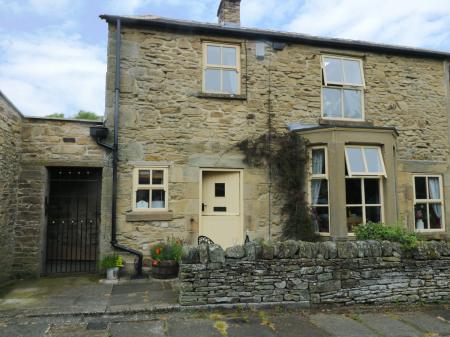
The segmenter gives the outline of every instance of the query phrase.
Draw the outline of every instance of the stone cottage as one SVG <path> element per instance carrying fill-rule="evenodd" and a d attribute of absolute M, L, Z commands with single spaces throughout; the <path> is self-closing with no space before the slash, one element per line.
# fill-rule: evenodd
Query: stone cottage
<path fill-rule="evenodd" d="M 357 41 L 316 37 L 299 34 L 240 27 L 240 0 L 220 0 L 217 24 L 167 19 L 154 16 L 124 16 L 102 15 L 109 27 L 106 91 L 106 119 L 104 125 L 84 122 L 23 118 L 14 108 L 2 109 L 0 126 L 10 140 L 1 152 L 8 169 L 1 172 L 0 183 L 10 191 L 1 205 L 3 249 L 12 255 L 11 274 L 38 273 L 95 269 L 95 260 L 113 247 L 142 259 L 153 242 L 173 236 L 195 243 L 201 234 L 226 247 L 253 238 L 277 239 L 280 235 L 283 219 L 279 194 L 267 169 L 249 167 L 236 144 L 269 132 L 297 132 L 309 141 L 308 182 L 306 188 L 317 230 L 324 239 L 352 239 L 354 225 L 368 222 L 401 223 L 427 237 L 442 238 L 448 235 L 449 161 L 449 124 L 450 106 L 449 53 Z"/>

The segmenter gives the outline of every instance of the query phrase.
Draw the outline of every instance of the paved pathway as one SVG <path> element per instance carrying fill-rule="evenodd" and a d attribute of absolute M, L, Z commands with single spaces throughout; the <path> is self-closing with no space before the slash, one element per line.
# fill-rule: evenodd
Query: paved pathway
<path fill-rule="evenodd" d="M 361 313 L 350 313 L 322 312 L 318 313 L 274 310 L 238 311 L 229 311 L 225 313 L 176 313 L 154 316 L 139 315 L 100 317 L 59 318 L 55 317 L 18 319 L 14 318 L 0 320 L 0 337 L 7 337 L 301 337 L 419 337 L 439 337 L 450 336 L 449 308 L 441 306 L 428 308 L 423 311 L 414 311 L 402 312 L 398 311 Z"/>
<path fill-rule="evenodd" d="M 0 317 L 20 315 L 32 315 L 90 313 L 121 312 L 128 309 L 139 310 L 144 310 L 154 307 L 172 306 L 177 304 L 178 294 L 175 281 L 145 280 L 113 285 L 99 283 L 99 277 L 85 276 L 83 277 L 63 277 L 41 278 L 37 280 L 22 281 L 0 290 Z"/>
<path fill-rule="evenodd" d="M 22 282 L 0 290 L 0 337 L 177 337 L 337 337 L 407 337 L 420 336 L 427 337 L 450 336 L 450 310 L 446 305 L 411 308 L 395 310 L 363 308 L 349 308 L 344 311 L 287 311 L 283 309 L 276 310 L 228 311 L 224 313 L 208 312 L 189 312 L 157 313 L 147 309 L 157 306 L 176 306 L 177 298 L 176 283 L 167 281 L 147 280 L 142 283 L 111 285 L 99 284 L 98 279 L 90 277 L 66 277 L 64 278 L 43 278 L 39 280 Z"/>

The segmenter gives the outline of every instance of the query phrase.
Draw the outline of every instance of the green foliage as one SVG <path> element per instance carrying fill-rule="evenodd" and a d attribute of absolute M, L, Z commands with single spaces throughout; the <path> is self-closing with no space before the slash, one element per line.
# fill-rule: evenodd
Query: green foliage
<path fill-rule="evenodd" d="M 48 115 L 45 117 L 52 118 L 64 118 L 64 114 L 62 113 L 54 113 L 49 115 Z"/>
<path fill-rule="evenodd" d="M 405 250 L 411 250 L 417 247 L 418 239 L 415 233 L 408 232 L 405 228 L 398 224 L 391 225 L 387 225 L 380 223 L 368 223 L 357 226 L 354 230 L 355 235 L 358 240 L 376 240 L 380 241 L 385 240 L 400 243 Z"/>
<path fill-rule="evenodd" d="M 305 189 L 307 176 L 307 171 L 306 167 L 308 160 L 308 141 L 295 132 L 290 132 L 286 133 L 276 133 L 271 135 L 269 140 L 269 135 L 262 135 L 255 139 L 247 139 L 239 143 L 238 147 L 245 155 L 245 161 L 249 166 L 260 167 L 268 167 L 272 170 L 271 174 L 277 184 L 278 190 L 282 193 L 284 202 L 282 209 L 283 214 L 287 216 L 283 229 L 283 238 L 310 241 L 315 241 L 319 238 L 314 229 L 314 225 L 311 213 L 306 197 Z"/>
<path fill-rule="evenodd" d="M 86 111 L 82 110 L 80 110 L 77 115 L 76 115 L 72 118 L 77 119 L 92 120 L 96 120 L 100 121 L 102 118 L 102 117 L 93 112 Z"/>
<path fill-rule="evenodd" d="M 181 260 L 182 250 L 183 245 L 181 239 L 169 238 L 164 242 L 160 242 L 150 247 L 150 252 L 151 258 L 155 261 L 161 262 L 162 261 L 166 261 L 173 260 L 178 262 Z"/>
<path fill-rule="evenodd" d="M 96 113 L 82 110 L 81 110 L 72 118 L 75 119 L 92 120 L 96 121 L 100 121 L 102 120 L 102 116 L 97 115 Z M 52 118 L 65 118 L 65 117 L 64 113 L 54 113 L 49 115 L 48 115 L 45 117 Z"/>
<path fill-rule="evenodd" d="M 119 255 L 107 255 L 105 256 L 104 256 L 101 262 L 101 267 L 104 269 L 114 268 L 119 267 L 123 267 L 123 260 L 121 256 Z"/>

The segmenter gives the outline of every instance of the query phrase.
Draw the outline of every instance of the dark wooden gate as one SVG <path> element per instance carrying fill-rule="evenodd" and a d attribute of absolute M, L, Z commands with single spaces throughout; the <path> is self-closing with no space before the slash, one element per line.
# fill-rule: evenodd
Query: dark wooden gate
<path fill-rule="evenodd" d="M 49 194 L 47 204 L 47 229 L 46 252 L 46 273 L 63 273 L 94 272 L 96 268 L 98 245 L 100 210 L 101 176 L 101 168 L 54 167 L 49 169 Z"/>

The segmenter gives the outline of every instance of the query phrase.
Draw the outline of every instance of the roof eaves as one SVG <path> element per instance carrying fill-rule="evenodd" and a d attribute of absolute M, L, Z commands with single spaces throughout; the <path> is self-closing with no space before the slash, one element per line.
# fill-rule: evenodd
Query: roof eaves
<path fill-rule="evenodd" d="M 118 18 L 123 23 L 136 26 L 145 26 L 149 27 L 170 29 L 193 33 L 207 33 L 219 35 L 228 35 L 240 37 L 248 37 L 286 42 L 292 42 L 334 48 L 346 48 L 361 51 L 369 51 L 410 56 L 417 56 L 429 58 L 446 59 L 450 60 L 450 53 L 446 52 L 417 48 L 391 45 L 362 41 L 333 38 L 328 38 L 296 33 L 283 32 L 271 30 L 265 30 L 250 28 L 223 26 L 218 24 L 190 21 L 169 19 L 155 16 L 143 16 L 145 17 L 131 16 L 101 15 L 99 17 L 110 23 L 115 23 Z"/>

